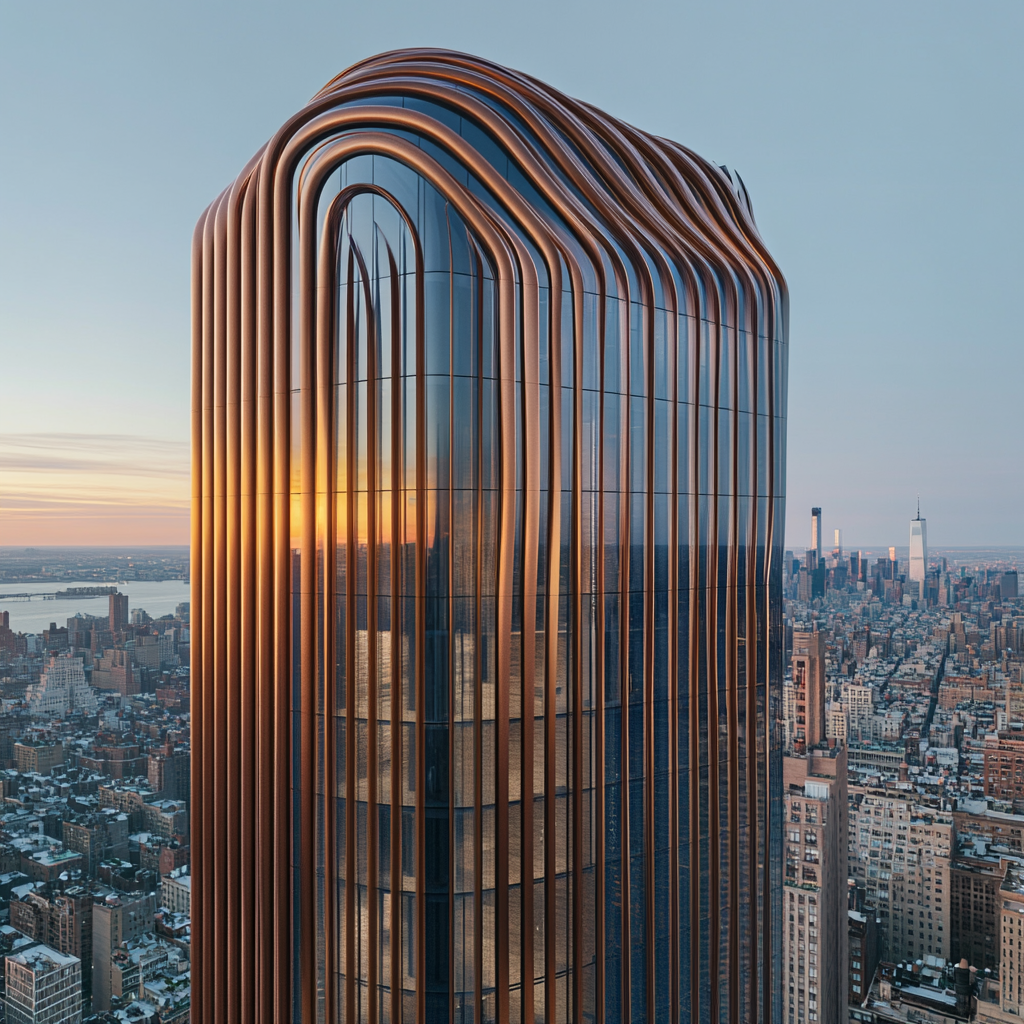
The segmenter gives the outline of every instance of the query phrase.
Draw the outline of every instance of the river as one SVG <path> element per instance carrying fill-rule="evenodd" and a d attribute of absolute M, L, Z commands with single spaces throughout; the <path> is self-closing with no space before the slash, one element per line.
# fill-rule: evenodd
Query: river
<path fill-rule="evenodd" d="M 77 582 L 63 580 L 59 582 L 7 583 L 0 585 L 0 611 L 9 611 L 10 628 L 16 632 L 39 633 L 53 622 L 59 627 L 65 626 L 67 619 L 80 612 L 103 617 L 108 616 L 109 600 L 106 596 L 51 600 L 40 599 L 5 601 L 4 594 L 28 593 L 33 594 L 53 593 L 77 587 L 102 585 L 93 581 Z M 120 592 L 128 595 L 129 609 L 141 608 L 154 618 L 174 612 L 177 604 L 190 601 L 189 585 L 181 580 L 157 581 L 128 581 L 117 586 Z"/>

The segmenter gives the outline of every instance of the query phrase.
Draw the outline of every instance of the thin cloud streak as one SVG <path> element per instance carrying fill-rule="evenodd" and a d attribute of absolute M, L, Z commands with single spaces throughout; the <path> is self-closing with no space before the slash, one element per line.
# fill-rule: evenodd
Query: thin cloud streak
<path fill-rule="evenodd" d="M 64 543 L 72 536 L 80 543 L 182 543 L 188 540 L 190 496 L 189 491 L 190 465 L 187 442 L 129 435 L 70 433 L 2 434 L 0 440 L 0 544 Z"/>
<path fill-rule="evenodd" d="M 37 433 L 33 434 L 0 434 L 0 469 L 22 469 L 40 472 L 83 469 L 92 471 L 103 470 L 115 473 L 138 472 L 177 476 L 189 474 L 189 446 L 187 442 L 125 435 L 70 433 Z"/>

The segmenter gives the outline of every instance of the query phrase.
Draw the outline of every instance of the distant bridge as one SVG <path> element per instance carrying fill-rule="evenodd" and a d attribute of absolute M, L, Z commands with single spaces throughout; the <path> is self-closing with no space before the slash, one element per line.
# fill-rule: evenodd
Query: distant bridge
<path fill-rule="evenodd" d="M 108 596 L 118 593 L 118 586 L 92 586 L 86 587 L 70 588 L 66 590 L 48 593 L 24 593 L 0 594 L 0 603 L 7 602 L 25 602 L 35 600 L 51 601 L 56 600 L 76 600 Z"/>

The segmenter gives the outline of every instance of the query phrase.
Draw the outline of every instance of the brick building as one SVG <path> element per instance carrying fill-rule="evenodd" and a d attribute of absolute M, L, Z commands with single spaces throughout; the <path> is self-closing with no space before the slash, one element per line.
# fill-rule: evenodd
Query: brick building
<path fill-rule="evenodd" d="M 1024 810 L 1024 740 L 1007 739 L 1001 735 L 994 743 L 988 736 L 984 751 L 984 794 L 997 800 L 1012 804 L 1015 811 Z"/>
<path fill-rule="evenodd" d="M 964 837 L 958 837 L 958 854 L 950 866 L 950 960 L 966 959 L 969 965 L 982 971 L 986 969 L 997 970 L 999 957 L 998 922 L 999 918 L 999 891 L 1005 873 L 1006 861 L 998 857 L 987 857 L 974 855 L 975 843 Z"/>
<path fill-rule="evenodd" d="M 37 773 L 48 776 L 54 768 L 64 764 L 65 755 L 62 742 L 50 743 L 42 741 L 21 740 L 14 744 L 14 755 L 17 771 L 25 773 Z"/>
<path fill-rule="evenodd" d="M 807 1021 L 837 1021 L 845 1014 L 848 929 L 846 898 L 847 860 L 847 764 L 845 748 L 812 749 L 807 756 L 787 756 L 783 758 L 784 786 L 783 967 L 784 1020 L 791 1024 Z"/>

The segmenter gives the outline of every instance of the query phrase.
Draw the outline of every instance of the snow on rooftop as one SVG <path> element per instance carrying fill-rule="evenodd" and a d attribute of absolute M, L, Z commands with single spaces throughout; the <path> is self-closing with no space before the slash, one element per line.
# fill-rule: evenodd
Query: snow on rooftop
<path fill-rule="evenodd" d="M 44 944 L 41 943 L 7 957 L 16 962 L 29 967 L 36 973 L 42 973 L 56 968 L 69 966 L 80 963 L 79 958 L 61 953 Z"/>

